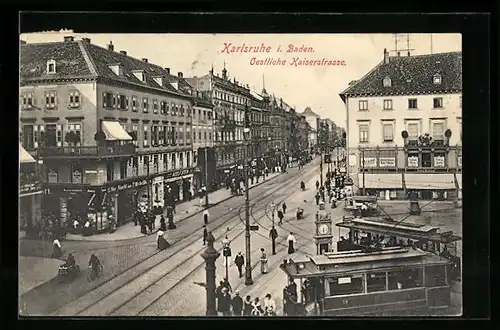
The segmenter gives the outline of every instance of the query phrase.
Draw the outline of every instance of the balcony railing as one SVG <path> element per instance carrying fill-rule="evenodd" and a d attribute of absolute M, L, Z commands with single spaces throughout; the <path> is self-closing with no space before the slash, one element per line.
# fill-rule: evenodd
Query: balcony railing
<path fill-rule="evenodd" d="M 136 153 L 136 146 L 133 144 L 123 144 L 125 145 L 103 146 L 76 146 L 54 147 L 46 147 L 41 149 L 41 156 L 44 157 L 92 157 L 112 157 L 117 156 L 132 155 Z"/>
<path fill-rule="evenodd" d="M 40 181 L 37 179 L 35 175 L 25 175 L 21 174 L 20 177 L 20 181 L 19 192 L 22 196 L 22 194 L 37 192 L 42 190 L 42 186 Z"/>

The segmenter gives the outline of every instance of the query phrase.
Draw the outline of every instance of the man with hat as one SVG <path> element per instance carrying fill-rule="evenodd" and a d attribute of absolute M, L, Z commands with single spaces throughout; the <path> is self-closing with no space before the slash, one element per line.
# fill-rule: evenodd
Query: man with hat
<path fill-rule="evenodd" d="M 243 299 L 240 297 L 239 292 L 236 292 L 235 295 L 232 300 L 232 305 L 233 315 L 236 316 L 240 316 L 242 315 L 243 303 Z"/>
<path fill-rule="evenodd" d="M 218 312 L 221 312 L 223 316 L 230 316 L 231 301 L 231 297 L 230 297 L 228 288 L 224 286 L 221 290 L 221 294 L 218 299 L 218 304 L 217 308 Z"/>

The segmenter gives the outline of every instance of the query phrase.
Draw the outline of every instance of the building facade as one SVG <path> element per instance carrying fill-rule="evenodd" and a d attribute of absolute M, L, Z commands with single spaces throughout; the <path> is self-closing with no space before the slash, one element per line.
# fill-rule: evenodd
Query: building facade
<path fill-rule="evenodd" d="M 37 162 L 20 144 L 19 149 L 20 172 L 19 177 L 19 226 L 20 230 L 25 230 L 27 237 L 34 237 L 42 225 L 41 221 L 42 217 L 41 209 L 42 195 L 43 191 L 40 178 L 38 174 L 37 166 L 38 166 Z"/>
<path fill-rule="evenodd" d="M 146 198 L 152 206 L 163 206 L 168 193 L 177 201 L 189 198 L 194 173 L 191 134 L 192 92 L 189 85 L 184 83 L 182 73 L 172 76 L 169 69 L 149 63 L 147 59 L 136 59 L 127 55 L 126 51 L 115 52 L 112 42 L 105 48 L 92 44 L 90 39 L 75 41 L 73 37 L 65 37 L 63 42 L 21 45 L 21 140 L 26 150 L 36 153 L 44 160 L 44 186 L 48 192 L 43 204 L 44 211 L 57 214 L 63 224 L 74 218 L 89 218 L 93 220 L 98 231 L 108 229 L 111 224 L 119 225 L 129 220 L 138 202 Z"/>
<path fill-rule="evenodd" d="M 358 81 L 352 83 L 340 96 L 346 105 L 347 115 L 347 135 L 348 171 L 358 191 L 365 191 L 392 198 L 405 197 L 410 193 L 424 199 L 435 198 L 456 198 L 461 196 L 462 142 L 462 108 L 461 104 L 462 86 L 461 52 L 402 57 L 398 56 L 392 57 L 384 50 L 384 58 L 378 65 Z"/>
<path fill-rule="evenodd" d="M 315 149 L 318 143 L 318 132 L 317 132 L 319 127 L 320 117 L 309 107 L 307 107 L 302 113 L 306 118 L 306 120 L 310 127 L 310 130 L 308 140 L 309 148 L 311 151 Z"/>
<path fill-rule="evenodd" d="M 298 112 L 297 117 L 297 124 L 298 142 L 299 150 L 301 151 L 301 155 L 305 157 L 309 156 L 309 140 L 308 140 L 311 129 L 311 128 L 304 115 Z"/>

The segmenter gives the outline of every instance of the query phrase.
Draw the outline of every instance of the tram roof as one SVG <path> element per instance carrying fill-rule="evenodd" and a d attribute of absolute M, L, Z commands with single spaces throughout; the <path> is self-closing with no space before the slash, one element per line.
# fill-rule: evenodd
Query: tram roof
<path fill-rule="evenodd" d="M 454 235 L 450 232 L 438 233 L 439 227 L 433 227 L 424 225 L 422 226 L 410 226 L 401 224 L 395 225 L 394 222 L 391 223 L 375 221 L 369 221 L 362 219 L 354 219 L 348 222 L 342 222 L 335 224 L 338 226 L 344 228 L 368 232 L 374 232 L 386 235 L 398 236 L 413 239 L 421 239 L 446 244 L 461 240 L 461 236 Z"/>
<path fill-rule="evenodd" d="M 345 258 L 342 263 L 329 262 L 327 256 L 323 255 L 311 257 L 309 261 L 294 262 L 280 265 L 280 269 L 286 273 L 290 278 L 303 278 L 331 276 L 341 275 L 346 276 L 350 274 L 371 272 L 384 271 L 396 271 L 404 268 L 408 268 L 437 265 L 442 265 L 451 264 L 450 260 L 431 253 L 427 253 L 421 250 L 416 249 L 408 251 L 404 257 L 394 257 L 394 254 L 388 254 L 383 258 L 376 258 L 368 256 L 365 258 L 357 257 Z"/>

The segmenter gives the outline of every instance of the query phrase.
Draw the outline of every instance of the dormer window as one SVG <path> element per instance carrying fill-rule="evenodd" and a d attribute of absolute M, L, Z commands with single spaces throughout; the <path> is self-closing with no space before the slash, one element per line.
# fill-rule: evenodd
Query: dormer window
<path fill-rule="evenodd" d="M 144 71 L 140 70 L 137 70 L 132 72 L 136 78 L 140 80 L 141 82 L 145 82 L 146 80 Z"/>
<path fill-rule="evenodd" d="M 119 63 L 115 64 L 112 64 L 108 66 L 117 76 L 123 76 L 123 68 L 121 64 Z"/>
<path fill-rule="evenodd" d="M 56 72 L 56 64 L 55 60 L 52 59 L 47 61 L 47 73 L 50 74 L 55 74 Z"/>
<path fill-rule="evenodd" d="M 433 83 L 437 85 L 441 84 L 442 82 L 442 76 L 439 74 L 435 74 L 433 78 Z"/>
<path fill-rule="evenodd" d="M 177 91 L 179 89 L 178 82 L 172 82 L 174 83 L 170 83 L 172 87 L 176 89 Z"/>
<path fill-rule="evenodd" d="M 163 78 L 161 77 L 155 77 L 153 78 L 158 85 L 163 87 Z"/>
<path fill-rule="evenodd" d="M 385 77 L 383 80 L 383 86 L 386 87 L 391 87 L 392 83 L 391 79 L 389 78 L 391 77 Z"/>

